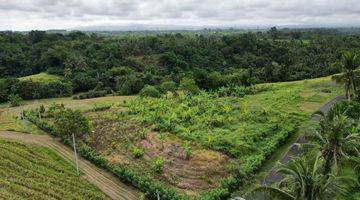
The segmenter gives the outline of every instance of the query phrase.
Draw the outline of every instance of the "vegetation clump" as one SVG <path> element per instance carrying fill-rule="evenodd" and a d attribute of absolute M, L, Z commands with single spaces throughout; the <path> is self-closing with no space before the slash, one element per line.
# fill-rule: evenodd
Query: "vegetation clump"
<path fill-rule="evenodd" d="M 137 147 L 133 147 L 132 149 L 132 153 L 135 158 L 139 158 L 143 157 L 144 153 L 145 152 L 141 149 Z"/>
<path fill-rule="evenodd" d="M 159 173 L 162 172 L 164 167 L 165 161 L 163 157 L 158 157 L 155 159 L 154 166 L 155 171 Z"/>
<path fill-rule="evenodd" d="M 15 107 L 19 106 L 22 99 L 21 98 L 18 94 L 10 94 L 8 97 L 8 99 L 10 107 Z"/>
<path fill-rule="evenodd" d="M 146 85 L 145 86 L 139 93 L 139 96 L 142 97 L 151 97 L 158 98 L 162 95 L 161 94 L 154 86 Z"/>

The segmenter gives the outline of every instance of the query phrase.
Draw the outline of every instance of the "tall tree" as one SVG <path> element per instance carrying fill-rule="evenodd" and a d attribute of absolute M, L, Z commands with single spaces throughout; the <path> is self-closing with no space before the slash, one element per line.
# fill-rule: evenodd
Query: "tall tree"
<path fill-rule="evenodd" d="M 347 98 L 350 100 L 356 98 L 357 88 L 356 89 L 355 77 L 355 73 L 354 71 L 359 67 L 359 63 L 358 56 L 356 53 L 352 52 L 345 52 L 343 55 L 343 67 L 345 83 L 345 87 Z"/>
<path fill-rule="evenodd" d="M 327 116 L 323 116 L 320 122 L 320 127 L 319 131 L 315 132 L 314 135 L 317 140 L 319 146 L 321 150 L 324 161 L 324 173 L 328 173 L 333 166 L 337 172 L 339 162 L 352 156 L 352 152 L 359 152 L 360 148 L 360 135 L 357 131 L 359 130 L 352 126 L 352 120 L 345 116 L 344 113 L 346 108 L 339 106 L 335 106 Z"/>

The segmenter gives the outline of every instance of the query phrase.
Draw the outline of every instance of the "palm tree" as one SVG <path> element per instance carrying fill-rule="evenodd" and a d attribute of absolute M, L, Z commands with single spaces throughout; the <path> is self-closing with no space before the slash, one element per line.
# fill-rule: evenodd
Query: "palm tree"
<path fill-rule="evenodd" d="M 339 161 L 350 158 L 354 152 L 358 152 L 360 148 L 360 135 L 357 130 L 352 124 L 352 120 L 345 116 L 346 108 L 345 106 L 337 105 L 329 112 L 327 116 L 323 115 L 320 123 L 320 127 L 319 131 L 315 132 L 314 135 L 317 140 L 318 146 L 321 150 L 324 161 L 324 172 L 325 174 L 329 172 L 333 166 L 336 170 L 338 169 Z"/>
<path fill-rule="evenodd" d="M 354 71 L 359 67 L 358 57 L 356 53 L 352 52 L 345 52 L 343 55 L 343 66 L 345 83 L 345 89 L 347 97 L 350 100 L 356 98 L 356 94 L 357 90 L 356 91 L 355 75 Z"/>
<path fill-rule="evenodd" d="M 287 165 L 282 165 L 278 171 L 286 176 L 280 184 L 287 186 L 285 190 L 277 187 L 271 187 L 267 186 L 258 188 L 253 191 L 247 199 L 262 199 L 295 200 L 330 200 L 346 194 L 349 183 L 353 181 L 352 179 L 345 177 L 338 177 L 332 174 L 322 174 L 322 161 L 321 156 L 319 153 L 314 159 L 298 158 L 293 160 Z"/>

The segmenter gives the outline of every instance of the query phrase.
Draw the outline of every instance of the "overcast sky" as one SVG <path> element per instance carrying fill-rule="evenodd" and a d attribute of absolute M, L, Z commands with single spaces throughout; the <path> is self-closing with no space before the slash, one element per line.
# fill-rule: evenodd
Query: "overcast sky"
<path fill-rule="evenodd" d="M 360 25 L 360 0 L 0 0 L 0 30 L 63 29 L 61 28 L 70 29 L 75 27 L 88 26 L 139 24 L 160 25 L 226 26 L 248 26 L 291 25 L 332 26 L 356 26 Z"/>

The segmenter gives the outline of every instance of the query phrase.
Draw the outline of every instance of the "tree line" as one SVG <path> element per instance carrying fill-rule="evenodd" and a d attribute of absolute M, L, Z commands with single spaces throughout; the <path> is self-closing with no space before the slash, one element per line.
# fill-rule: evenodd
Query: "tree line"
<path fill-rule="evenodd" d="M 104 37 L 93 33 L 73 32 L 67 34 L 49 33 L 42 31 L 32 31 L 28 33 L 0 32 L 0 78 L 14 78 L 41 72 L 46 72 L 64 77 L 63 84 L 68 83 L 66 91 L 71 90 L 72 93 L 87 92 L 95 89 L 99 90 L 114 91 L 121 95 L 136 94 L 147 84 L 159 88 L 162 83 L 170 81 L 178 84 L 182 78 L 189 77 L 194 80 L 200 89 L 213 90 L 223 86 L 234 85 L 242 85 L 246 86 L 258 83 L 298 80 L 323 76 L 333 74 L 341 71 L 340 59 L 343 51 L 358 51 L 360 44 L 360 39 L 359 35 L 322 34 L 313 31 L 303 32 L 297 32 L 272 28 L 268 32 L 260 33 L 248 32 L 244 33 L 212 34 L 195 34 L 170 33 L 154 35 L 137 35 L 131 34 L 114 37 Z M 56 90 L 59 97 L 60 90 Z"/>

